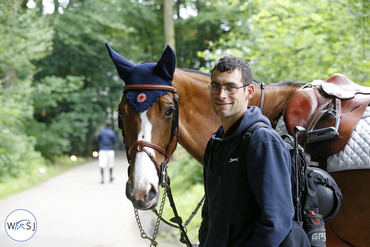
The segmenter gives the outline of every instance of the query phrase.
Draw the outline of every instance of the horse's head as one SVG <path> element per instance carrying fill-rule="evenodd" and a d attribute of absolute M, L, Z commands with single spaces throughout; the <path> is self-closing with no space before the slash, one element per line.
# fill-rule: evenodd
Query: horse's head
<path fill-rule="evenodd" d="M 176 146 L 177 141 L 178 121 L 178 107 L 176 90 L 172 85 L 173 75 L 175 68 L 176 60 L 174 52 L 169 46 L 167 47 L 158 63 L 145 63 L 137 65 L 125 59 L 106 45 L 110 55 L 114 63 L 121 78 L 125 82 L 124 91 L 119 107 L 119 126 L 122 130 L 127 154 L 127 158 L 130 165 L 128 170 L 129 178 L 126 184 L 126 195 L 128 199 L 132 201 L 134 207 L 138 209 L 151 209 L 157 205 L 159 193 L 159 184 L 162 177 L 162 170 L 167 163 Z"/>

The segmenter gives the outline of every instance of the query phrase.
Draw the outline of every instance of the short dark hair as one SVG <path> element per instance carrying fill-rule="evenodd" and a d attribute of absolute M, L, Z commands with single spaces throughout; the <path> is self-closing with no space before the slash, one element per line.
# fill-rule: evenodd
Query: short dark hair
<path fill-rule="evenodd" d="M 237 69 L 240 69 L 242 78 L 242 81 L 243 85 L 248 85 L 252 83 L 252 72 L 249 65 L 247 61 L 240 57 L 232 56 L 227 56 L 223 57 L 217 62 L 212 70 L 211 75 L 212 75 L 214 71 L 224 72 L 229 71 L 233 71 Z"/>
<path fill-rule="evenodd" d="M 112 128 L 112 121 L 109 119 L 107 119 L 105 123 L 106 127 L 108 127 Z"/>

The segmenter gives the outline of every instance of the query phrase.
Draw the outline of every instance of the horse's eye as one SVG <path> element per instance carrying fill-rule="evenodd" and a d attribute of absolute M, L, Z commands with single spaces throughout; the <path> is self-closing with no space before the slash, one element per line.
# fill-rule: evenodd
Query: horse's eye
<path fill-rule="evenodd" d="M 175 108 L 171 107 L 170 107 L 166 109 L 165 112 L 165 117 L 167 118 L 171 118 L 173 115 L 175 111 Z"/>

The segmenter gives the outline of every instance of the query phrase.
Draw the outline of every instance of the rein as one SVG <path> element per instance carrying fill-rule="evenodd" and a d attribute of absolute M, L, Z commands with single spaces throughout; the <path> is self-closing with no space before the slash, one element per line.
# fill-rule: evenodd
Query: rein
<path fill-rule="evenodd" d="M 173 94 L 173 98 L 175 106 L 175 111 L 173 115 L 171 130 L 171 137 L 169 143 L 165 149 L 158 145 L 150 142 L 142 141 L 138 141 L 132 144 L 130 147 L 126 148 L 128 162 L 131 166 L 131 158 L 138 152 L 145 152 L 151 160 L 156 168 L 159 178 L 159 185 L 164 188 L 164 191 L 160 207 L 159 214 L 154 208 L 153 212 L 158 216 L 156 223 L 153 236 L 152 238 L 148 237 L 142 227 L 137 209 L 135 209 L 135 218 L 139 228 L 142 238 L 150 240 L 151 244 L 150 246 L 157 246 L 158 244 L 155 240 L 157 236 L 160 222 L 161 220 L 170 225 L 180 229 L 181 233 L 180 241 L 189 247 L 193 246 L 192 245 L 186 233 L 186 227 L 199 209 L 200 205 L 198 205 L 196 209 L 186 222 L 185 226 L 182 225 L 182 219 L 178 214 L 172 194 L 169 177 L 167 173 L 167 164 L 176 146 L 179 133 L 178 127 L 179 119 L 179 107 L 177 89 L 171 86 L 147 84 L 143 84 L 139 85 L 128 85 L 123 87 L 123 93 L 128 90 L 160 90 L 171 91 Z M 175 216 L 170 221 L 177 224 L 178 227 L 166 221 L 162 218 L 162 214 L 166 196 L 168 197 L 172 209 Z M 150 148 L 156 150 L 165 157 L 165 161 L 160 164 L 152 153 L 151 153 L 145 148 Z M 122 134 L 124 137 L 123 127 L 122 125 Z"/>

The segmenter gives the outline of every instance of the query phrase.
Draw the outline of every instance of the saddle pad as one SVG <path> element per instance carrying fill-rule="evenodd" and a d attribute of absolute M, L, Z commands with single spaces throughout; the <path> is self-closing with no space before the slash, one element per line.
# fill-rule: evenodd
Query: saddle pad
<path fill-rule="evenodd" d="M 284 118 L 285 117 L 281 116 L 277 123 L 277 124 L 275 128 L 275 129 L 280 136 L 283 135 L 289 134 L 288 133 L 284 120 Z"/>
<path fill-rule="evenodd" d="M 344 149 L 337 153 L 327 158 L 327 168 L 328 172 L 333 172 L 345 170 L 362 169 L 370 169 L 370 109 L 369 105 L 366 109 L 359 122 L 356 126 L 347 144 Z"/>
<path fill-rule="evenodd" d="M 353 131 L 347 144 L 342 151 L 327 158 L 327 172 L 333 172 L 345 170 L 364 169 L 370 169 L 370 106 L 368 106 L 365 111 L 360 120 Z M 277 124 L 275 130 L 280 134 L 278 135 L 288 134 L 288 132 L 282 115 Z M 316 162 L 312 162 L 308 161 L 310 166 L 317 166 Z M 309 159 L 310 155 L 307 154 L 307 158 Z"/>

